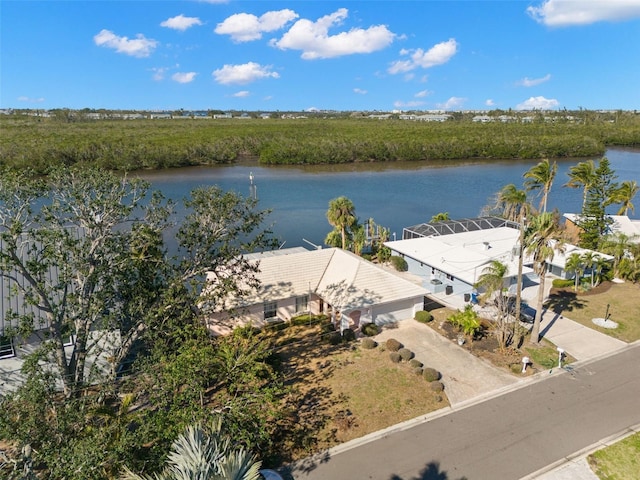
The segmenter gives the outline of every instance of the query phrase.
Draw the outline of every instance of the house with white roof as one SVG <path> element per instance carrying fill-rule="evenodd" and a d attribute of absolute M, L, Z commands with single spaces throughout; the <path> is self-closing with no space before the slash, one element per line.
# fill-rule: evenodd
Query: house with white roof
<path fill-rule="evenodd" d="M 403 257 L 407 262 L 409 272 L 420 277 L 424 287 L 434 294 L 457 295 L 463 296 L 465 301 L 469 301 L 475 292 L 474 285 L 492 261 L 499 261 L 507 266 L 507 272 L 504 279 L 504 287 L 515 291 L 517 282 L 520 231 L 519 224 L 494 217 L 479 218 L 427 223 L 405 228 L 402 240 L 386 242 L 393 254 Z M 565 270 L 567 258 L 574 253 L 581 255 L 592 251 L 569 244 L 565 244 L 556 250 L 554 256 L 548 263 L 548 272 L 560 278 L 571 278 L 574 273 Z M 537 276 L 533 270 L 533 258 L 525 253 L 523 257 L 523 284 L 537 283 Z M 611 261 L 614 257 L 597 252 L 592 252 L 606 261 Z"/>
<path fill-rule="evenodd" d="M 305 313 L 330 315 L 335 321 L 341 320 L 341 327 L 356 329 L 362 324 L 371 322 L 381 325 L 414 317 L 416 311 L 424 309 L 426 289 L 392 272 L 370 262 L 350 252 L 335 248 L 308 250 L 300 247 L 248 255 L 244 257 L 259 264 L 257 276 L 260 286 L 241 298 L 228 298 L 225 305 L 209 315 L 208 326 L 214 334 L 225 334 L 239 326 L 249 325 L 261 327 L 273 322 L 289 320 L 296 315 Z"/>

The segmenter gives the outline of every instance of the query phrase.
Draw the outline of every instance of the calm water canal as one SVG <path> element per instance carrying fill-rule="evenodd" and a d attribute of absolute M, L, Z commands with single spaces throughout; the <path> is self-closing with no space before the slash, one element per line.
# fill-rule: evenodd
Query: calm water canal
<path fill-rule="evenodd" d="M 432 216 L 440 212 L 448 212 L 453 219 L 479 216 L 484 206 L 491 203 L 491 197 L 506 184 L 513 183 L 522 188 L 522 174 L 538 161 L 509 160 L 488 162 L 460 162 L 437 165 L 411 162 L 358 165 L 288 167 L 265 167 L 253 164 L 213 167 L 194 167 L 145 173 L 140 176 L 150 181 L 153 188 L 159 189 L 168 197 L 178 200 L 187 196 L 190 190 L 198 186 L 218 185 L 225 190 L 234 190 L 246 196 L 250 196 L 250 175 L 252 175 L 260 208 L 273 210 L 268 219 L 275 234 L 286 247 L 309 246 L 303 239 L 321 245 L 330 228 L 325 216 L 330 200 L 341 195 L 348 196 L 354 203 L 361 222 L 373 216 L 375 222 L 391 229 L 400 239 L 403 227 L 429 221 Z M 568 181 L 567 170 L 581 160 L 575 159 L 559 159 L 557 175 L 549 199 L 549 209 L 557 208 L 564 213 L 578 212 L 581 208 L 582 190 L 562 187 Z M 640 183 L 640 149 L 611 149 L 605 153 L 620 180 L 634 180 Z M 640 213 L 640 196 L 635 202 L 638 207 L 635 213 L 629 213 L 636 219 Z"/>

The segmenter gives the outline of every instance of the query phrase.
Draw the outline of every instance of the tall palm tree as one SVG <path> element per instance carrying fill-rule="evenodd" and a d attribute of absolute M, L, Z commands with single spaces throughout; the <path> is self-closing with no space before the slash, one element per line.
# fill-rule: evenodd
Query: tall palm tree
<path fill-rule="evenodd" d="M 242 448 L 232 447 L 230 439 L 222 434 L 221 429 L 222 425 L 220 419 L 208 434 L 199 426 L 189 426 L 173 443 L 167 458 L 167 465 L 163 471 L 153 476 L 137 475 L 127 468 L 120 479 L 124 480 L 260 480 L 260 475 L 259 471 L 261 464 L 254 455 Z"/>
<path fill-rule="evenodd" d="M 521 218 L 529 214 L 531 209 L 530 205 L 527 200 L 527 196 L 525 190 L 520 190 L 513 184 L 508 184 L 499 191 L 496 196 L 496 203 L 495 207 L 500 211 L 503 218 L 512 221 L 521 221 Z"/>
<path fill-rule="evenodd" d="M 611 203 L 620 203 L 621 206 L 616 215 L 627 215 L 629 210 L 635 213 L 635 208 L 632 202 L 633 199 L 640 189 L 636 181 L 623 181 L 618 188 L 614 191 L 611 199 Z"/>
<path fill-rule="evenodd" d="M 522 176 L 526 179 L 524 184 L 526 191 L 540 190 L 542 195 L 540 203 L 539 210 L 546 213 L 548 196 L 552 186 L 557 170 L 557 162 L 550 163 L 548 159 L 545 159 L 532 167 Z"/>
<path fill-rule="evenodd" d="M 596 178 L 595 170 L 596 170 L 595 164 L 593 160 L 590 160 L 581 162 L 574 166 L 570 167 L 568 175 L 570 180 L 564 185 L 571 188 L 582 188 L 583 192 L 582 211 L 583 211 L 586 203 L 587 195 L 589 189 L 593 184 Z"/>
<path fill-rule="evenodd" d="M 591 277 L 591 281 L 590 283 L 593 287 L 594 277 L 594 273 L 593 269 L 594 267 L 594 263 L 596 256 L 595 252 L 591 251 L 586 251 L 581 255 L 581 259 L 586 269 L 589 269 Z"/>
<path fill-rule="evenodd" d="M 329 208 L 326 214 L 329 224 L 340 230 L 341 237 L 342 249 L 346 249 L 347 243 L 347 229 L 355 224 L 357 220 L 355 213 L 355 207 L 352 201 L 345 196 L 340 196 L 340 197 L 333 199 L 329 202 Z"/>
<path fill-rule="evenodd" d="M 584 266 L 583 259 L 580 254 L 576 253 L 572 253 L 566 260 L 565 269 L 568 272 L 575 272 L 574 292 L 578 290 L 579 282 L 582 275 Z"/>
<path fill-rule="evenodd" d="M 534 344 L 539 344 L 539 333 L 545 295 L 545 278 L 549 261 L 553 259 L 556 250 L 562 251 L 562 246 L 561 231 L 557 215 L 550 212 L 544 212 L 533 217 L 528 225 L 525 235 L 526 252 L 533 256 L 533 268 L 539 279 L 538 295 L 536 313 L 533 326 L 531 331 L 530 342 Z"/>

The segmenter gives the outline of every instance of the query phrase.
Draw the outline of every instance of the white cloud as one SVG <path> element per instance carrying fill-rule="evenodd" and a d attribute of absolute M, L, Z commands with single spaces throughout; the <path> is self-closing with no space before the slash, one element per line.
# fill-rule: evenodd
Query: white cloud
<path fill-rule="evenodd" d="M 259 17 L 252 14 L 242 13 L 232 15 L 217 25 L 214 32 L 221 35 L 227 34 L 236 42 L 246 42 L 261 39 L 263 32 L 271 32 L 283 28 L 286 24 L 300 16 L 296 12 L 287 9 L 276 11 L 271 11 L 266 13 Z"/>
<path fill-rule="evenodd" d="M 362 53 L 369 53 L 383 49 L 393 42 L 395 35 L 383 25 L 372 26 L 366 29 L 356 28 L 333 35 L 329 35 L 329 29 L 342 23 L 348 16 L 347 8 L 342 8 L 331 14 L 320 18 L 315 22 L 305 19 L 298 20 L 279 40 L 272 40 L 271 45 L 281 49 L 302 50 L 301 58 L 308 60 L 323 58 L 332 58 L 347 55 Z"/>
<path fill-rule="evenodd" d="M 198 17 L 185 17 L 182 13 L 180 15 L 170 18 L 160 23 L 160 26 L 169 28 L 181 31 L 184 31 L 191 27 L 195 25 L 201 25 L 203 24 Z"/>
<path fill-rule="evenodd" d="M 485 105 L 489 107 L 491 107 L 495 106 L 495 103 L 493 99 L 488 99 L 485 101 Z"/>
<path fill-rule="evenodd" d="M 518 110 L 543 110 L 552 109 L 558 106 L 559 102 L 555 99 L 548 99 L 542 96 L 532 97 L 517 105 L 516 108 Z"/>
<path fill-rule="evenodd" d="M 438 43 L 428 50 L 418 49 L 411 50 L 403 49 L 399 52 L 403 56 L 407 55 L 410 57 L 405 60 L 399 60 L 392 63 L 388 70 L 389 74 L 405 73 L 420 67 L 424 69 L 443 64 L 447 62 L 456 54 L 458 45 L 455 39 L 452 38 L 445 42 Z"/>
<path fill-rule="evenodd" d="M 251 92 L 244 90 L 243 91 L 239 91 L 233 94 L 232 96 L 238 98 L 244 98 L 249 96 Z"/>
<path fill-rule="evenodd" d="M 172 75 L 172 80 L 176 81 L 176 82 L 184 84 L 192 82 L 195 78 L 197 74 L 196 72 L 177 72 Z"/>
<path fill-rule="evenodd" d="M 543 77 L 535 79 L 530 79 L 527 77 L 517 82 L 517 85 L 528 87 L 536 86 L 540 84 L 544 83 L 550 80 L 551 78 L 551 74 L 548 74 Z"/>
<path fill-rule="evenodd" d="M 427 90 L 423 90 L 418 92 L 414 95 L 414 97 L 419 98 L 423 98 L 433 93 L 432 91 Z"/>
<path fill-rule="evenodd" d="M 460 109 L 464 103 L 468 99 L 459 97 L 450 97 L 446 102 L 435 105 L 440 109 L 447 110 L 451 110 Z"/>
<path fill-rule="evenodd" d="M 586 25 L 602 21 L 620 21 L 640 17 L 640 0 L 592 0 L 586 1 L 564 0 L 545 0 L 538 6 L 531 6 L 527 8 L 527 13 L 538 22 L 550 26 Z"/>
<path fill-rule="evenodd" d="M 153 72 L 153 74 L 152 78 L 156 81 L 160 81 L 164 79 L 166 74 L 169 69 L 168 67 L 157 67 L 149 69 Z"/>
<path fill-rule="evenodd" d="M 422 106 L 426 103 L 422 101 L 410 101 L 406 102 L 402 101 L 395 101 L 394 103 L 394 107 L 399 108 L 410 108 Z"/>
<path fill-rule="evenodd" d="M 16 99 L 20 102 L 35 103 L 41 103 L 45 101 L 44 97 L 34 98 L 26 96 L 20 96 Z"/>
<path fill-rule="evenodd" d="M 96 35 L 93 38 L 96 45 L 117 50 L 116 52 L 136 57 L 147 57 L 151 54 L 158 44 L 155 40 L 145 38 L 143 34 L 138 34 L 134 40 L 123 36 L 118 36 L 109 30 L 103 29 Z"/>
<path fill-rule="evenodd" d="M 224 85 L 235 84 L 247 84 L 260 79 L 267 78 L 279 78 L 279 73 L 271 71 L 271 66 L 263 66 L 254 62 L 247 62 L 249 63 L 238 65 L 232 65 L 226 64 L 220 69 L 213 71 L 212 74 L 216 81 L 217 82 Z"/>
<path fill-rule="evenodd" d="M 364 90 L 359 88 L 355 88 L 353 89 L 354 93 L 365 95 L 368 93 L 367 90 Z"/>

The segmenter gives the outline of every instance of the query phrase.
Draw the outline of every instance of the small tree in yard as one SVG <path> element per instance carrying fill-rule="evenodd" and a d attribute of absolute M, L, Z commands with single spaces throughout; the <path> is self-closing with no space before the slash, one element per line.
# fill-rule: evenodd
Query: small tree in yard
<path fill-rule="evenodd" d="M 447 319 L 451 324 L 473 340 L 474 336 L 481 327 L 477 312 L 474 311 L 471 305 L 466 305 L 464 309 L 453 314 Z"/>
<path fill-rule="evenodd" d="M 474 287 L 485 289 L 481 298 L 485 301 L 492 300 L 496 307 L 495 333 L 500 348 L 503 349 L 510 343 L 514 335 L 513 328 L 510 329 L 508 297 L 503 294 L 504 278 L 507 273 L 508 269 L 507 265 L 497 260 L 493 260 L 488 266 L 484 268 L 479 278 Z"/>

